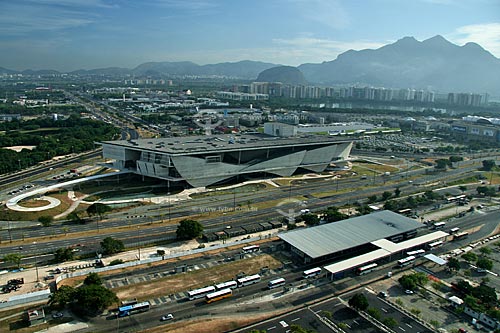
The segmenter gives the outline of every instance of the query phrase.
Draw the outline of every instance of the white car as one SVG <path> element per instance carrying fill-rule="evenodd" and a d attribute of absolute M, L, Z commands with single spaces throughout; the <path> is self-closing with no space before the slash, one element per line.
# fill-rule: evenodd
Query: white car
<path fill-rule="evenodd" d="M 161 317 L 161 321 L 167 321 L 172 320 L 174 319 L 173 314 L 170 313 L 166 315 Z"/>
<path fill-rule="evenodd" d="M 412 294 L 415 293 L 411 290 L 408 289 L 404 291 L 406 292 L 404 293 L 408 294 Z"/>

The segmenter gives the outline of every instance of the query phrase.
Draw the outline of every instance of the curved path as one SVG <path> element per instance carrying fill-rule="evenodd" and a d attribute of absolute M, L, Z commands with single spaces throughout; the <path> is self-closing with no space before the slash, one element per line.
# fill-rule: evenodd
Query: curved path
<path fill-rule="evenodd" d="M 21 194 L 10 199 L 6 203 L 6 207 L 11 210 L 27 212 L 34 211 L 42 211 L 56 207 L 61 203 L 58 199 L 47 197 L 42 197 L 43 200 L 49 201 L 49 204 L 41 207 L 23 207 L 17 204 L 18 202 L 24 199 L 32 197 L 37 195 L 41 195 L 52 190 L 69 186 L 72 186 L 76 184 L 116 175 L 130 173 L 130 171 L 121 171 L 107 174 L 92 176 L 85 177 L 40 188 Z"/>

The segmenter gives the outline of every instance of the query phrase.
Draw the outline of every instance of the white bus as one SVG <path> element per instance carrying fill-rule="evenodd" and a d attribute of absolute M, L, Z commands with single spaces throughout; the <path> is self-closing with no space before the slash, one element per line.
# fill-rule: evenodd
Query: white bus
<path fill-rule="evenodd" d="M 246 246 L 242 248 L 242 252 L 245 253 L 258 252 L 260 250 L 260 246 L 258 245 L 249 245 L 251 246 Z"/>
<path fill-rule="evenodd" d="M 412 255 L 405 258 L 401 259 L 397 261 L 397 266 L 401 268 L 402 267 L 412 264 L 414 262 L 415 262 L 416 257 Z"/>
<path fill-rule="evenodd" d="M 469 233 L 464 231 L 465 232 L 460 232 L 453 235 L 453 240 L 458 240 L 467 238 Z"/>
<path fill-rule="evenodd" d="M 432 250 L 441 246 L 442 244 L 443 246 L 443 241 L 435 241 L 437 242 L 430 243 L 428 246 L 429 250 Z"/>
<path fill-rule="evenodd" d="M 450 228 L 450 233 L 455 234 L 453 233 L 457 233 L 460 229 L 459 227 L 455 227 L 451 229 Z"/>
<path fill-rule="evenodd" d="M 190 291 L 188 293 L 189 300 L 192 300 L 202 298 L 206 296 L 207 294 L 215 292 L 216 290 L 214 286 L 210 286 L 206 287 Z"/>
<path fill-rule="evenodd" d="M 314 268 L 307 270 L 303 272 L 303 278 L 309 278 L 314 277 L 320 274 L 321 274 L 321 268 L 319 267 L 315 267 L 317 268 Z"/>
<path fill-rule="evenodd" d="M 420 250 L 411 251 L 407 252 L 407 256 L 409 257 L 410 256 L 420 257 L 424 256 L 426 251 L 422 249 L 418 249 Z"/>
<path fill-rule="evenodd" d="M 286 283 L 284 278 L 279 278 L 268 282 L 268 288 L 271 289 L 282 286 L 286 285 L 284 284 Z"/>
<path fill-rule="evenodd" d="M 373 263 L 371 264 L 357 268 L 356 270 L 356 274 L 359 275 L 363 275 L 371 272 L 379 265 L 375 263 Z"/>
<path fill-rule="evenodd" d="M 438 223 L 434 223 L 433 227 L 435 230 L 442 229 L 445 227 L 446 223 L 447 222 L 436 222 Z"/>
<path fill-rule="evenodd" d="M 229 281 L 215 285 L 215 287 L 217 290 L 228 289 L 226 288 L 233 289 L 237 288 L 237 282 L 235 281 Z"/>
<path fill-rule="evenodd" d="M 261 276 L 258 274 L 254 274 L 256 275 L 253 275 L 237 279 L 236 282 L 237 280 L 238 287 L 241 287 L 253 284 L 258 282 L 261 280 Z"/>

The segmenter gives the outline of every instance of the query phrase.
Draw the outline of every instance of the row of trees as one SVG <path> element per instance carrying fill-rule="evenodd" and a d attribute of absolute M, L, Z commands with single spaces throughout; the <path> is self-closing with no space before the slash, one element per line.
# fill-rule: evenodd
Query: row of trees
<path fill-rule="evenodd" d="M 68 305 L 77 313 L 83 315 L 97 315 L 110 306 L 118 302 L 118 298 L 115 293 L 102 286 L 102 281 L 98 274 L 94 273 L 89 273 L 81 286 L 76 288 L 66 285 L 59 287 L 57 291 L 51 294 L 48 305 L 54 309 L 62 309 Z"/>

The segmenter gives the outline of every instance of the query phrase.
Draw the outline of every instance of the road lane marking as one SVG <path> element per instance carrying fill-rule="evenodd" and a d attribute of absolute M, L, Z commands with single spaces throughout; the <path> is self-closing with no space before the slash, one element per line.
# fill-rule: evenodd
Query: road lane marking
<path fill-rule="evenodd" d="M 382 311 L 386 313 L 388 312 L 385 308 L 381 308 Z"/>
<path fill-rule="evenodd" d="M 267 329 L 267 331 L 268 331 L 272 330 L 276 328 L 276 326 L 273 326 Z"/>
<path fill-rule="evenodd" d="M 404 332 L 405 332 L 405 328 L 404 330 L 403 328 L 399 326 L 399 330 L 400 329 Z"/>
<path fill-rule="evenodd" d="M 293 322 L 301 319 L 299 318 L 301 317 L 298 317 L 293 319 L 290 321 Z"/>
<path fill-rule="evenodd" d="M 412 326 L 410 324 L 406 323 L 405 324 L 410 328 L 412 328 Z"/>

